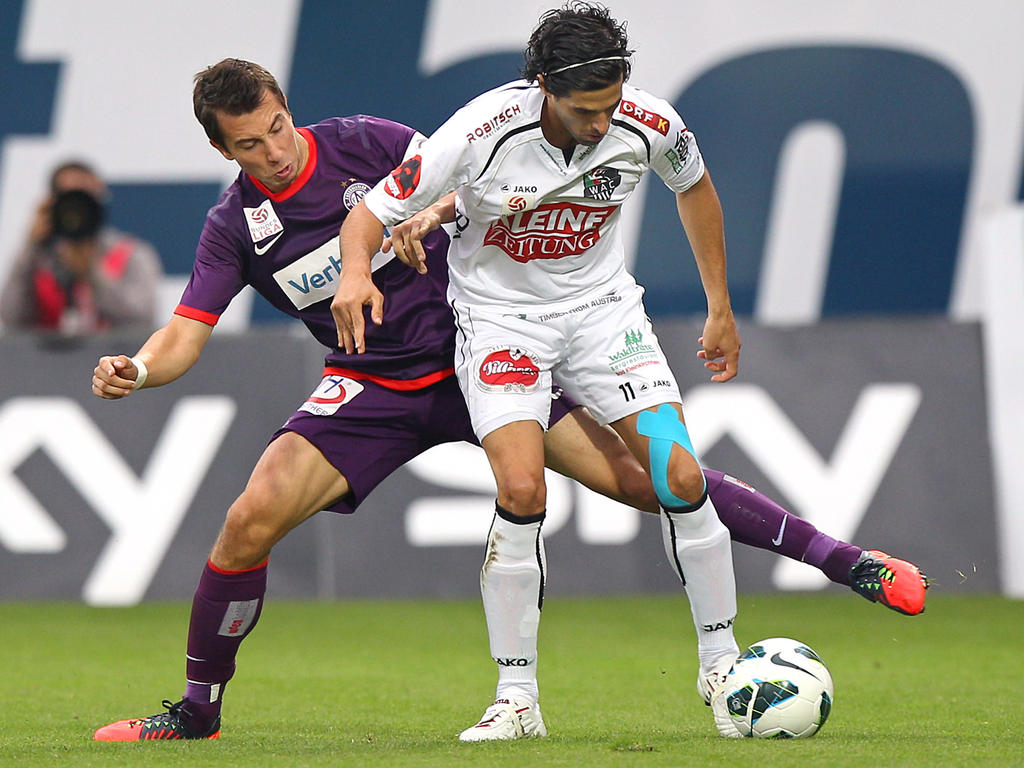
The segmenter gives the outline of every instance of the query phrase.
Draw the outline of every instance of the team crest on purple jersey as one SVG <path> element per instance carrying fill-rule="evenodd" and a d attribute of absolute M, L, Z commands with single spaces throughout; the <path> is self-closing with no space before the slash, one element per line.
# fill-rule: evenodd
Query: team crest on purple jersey
<path fill-rule="evenodd" d="M 356 207 L 366 194 L 371 189 L 370 185 L 363 182 L 355 181 L 345 185 L 345 189 L 343 197 L 344 207 L 350 211 Z"/>

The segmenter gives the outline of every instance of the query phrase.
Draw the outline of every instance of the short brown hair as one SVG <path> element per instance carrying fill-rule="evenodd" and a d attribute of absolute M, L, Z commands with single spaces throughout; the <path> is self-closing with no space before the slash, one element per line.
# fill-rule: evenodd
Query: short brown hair
<path fill-rule="evenodd" d="M 263 101 L 265 91 L 269 91 L 287 110 L 287 100 L 277 81 L 271 73 L 260 65 L 240 59 L 226 58 L 196 74 L 194 78 L 193 104 L 196 117 L 203 127 L 208 138 L 222 146 L 224 142 L 223 134 L 217 117 L 218 110 L 233 115 L 240 115 L 255 111 Z"/>

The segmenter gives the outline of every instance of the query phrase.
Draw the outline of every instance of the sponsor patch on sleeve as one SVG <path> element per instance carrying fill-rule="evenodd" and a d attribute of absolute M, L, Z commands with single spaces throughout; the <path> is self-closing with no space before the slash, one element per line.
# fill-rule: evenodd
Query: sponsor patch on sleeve
<path fill-rule="evenodd" d="M 420 181 L 422 158 L 419 154 L 407 159 L 391 173 L 385 184 L 385 189 L 388 194 L 397 199 L 404 200 L 413 194 Z"/>
<path fill-rule="evenodd" d="M 656 113 L 638 106 L 634 103 L 624 99 L 620 103 L 620 112 L 642 124 L 657 131 L 663 135 L 667 136 L 669 128 L 669 120 Z"/>

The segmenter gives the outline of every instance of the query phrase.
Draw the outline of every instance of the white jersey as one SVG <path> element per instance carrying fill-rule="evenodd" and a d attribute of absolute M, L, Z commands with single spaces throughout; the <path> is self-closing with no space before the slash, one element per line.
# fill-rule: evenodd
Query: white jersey
<path fill-rule="evenodd" d="M 625 83 L 620 104 L 605 137 L 595 146 L 576 145 L 570 158 L 544 139 L 540 121 L 544 95 L 539 87 L 520 80 L 486 92 L 455 113 L 403 164 L 365 196 L 366 205 L 388 227 L 408 218 L 449 192 L 457 189 L 457 229 L 449 251 L 450 299 L 471 306 L 500 306 L 505 310 L 565 309 L 594 294 L 634 283 L 626 271 L 619 223 L 621 206 L 650 166 L 674 192 L 683 192 L 702 178 L 705 166 L 693 135 L 669 103 Z"/>

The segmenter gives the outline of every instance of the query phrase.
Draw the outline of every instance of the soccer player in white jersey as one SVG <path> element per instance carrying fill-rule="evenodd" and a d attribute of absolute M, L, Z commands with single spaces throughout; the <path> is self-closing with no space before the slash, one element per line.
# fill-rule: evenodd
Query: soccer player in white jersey
<path fill-rule="evenodd" d="M 678 387 L 642 305 L 642 290 L 625 268 L 619 223 L 621 206 L 650 167 L 676 195 L 679 216 L 694 254 L 709 308 L 698 352 L 715 383 L 734 378 L 741 344 L 728 294 L 721 206 L 693 135 L 669 103 L 627 84 L 631 56 L 624 28 L 602 7 L 575 1 L 543 15 L 527 46 L 524 79 L 484 93 L 457 112 L 409 158 L 373 189 L 347 219 L 341 233 L 342 274 L 332 307 L 342 345 L 348 352 L 364 350 L 363 306 L 369 304 L 373 323 L 383 320 L 383 299 L 371 280 L 370 263 L 385 230 L 435 203 L 434 217 L 394 244 L 401 258 L 426 273 L 417 239 L 440 220 L 456 220 L 458 231 L 449 250 L 449 297 L 458 325 L 456 371 L 477 434 L 493 468 L 498 492 L 481 582 L 492 652 L 499 665 L 498 697 L 478 724 L 461 734 L 464 741 L 543 734 L 536 679 L 537 635 L 545 567 L 540 529 L 544 518 L 543 430 L 547 423 L 552 378 L 618 434 L 649 473 L 662 508 L 662 525 L 667 557 L 686 587 L 698 639 L 698 690 L 712 708 L 721 735 L 738 736 L 718 692 L 738 652 L 733 632 L 737 601 L 728 532 L 718 519 L 685 425 Z"/>

